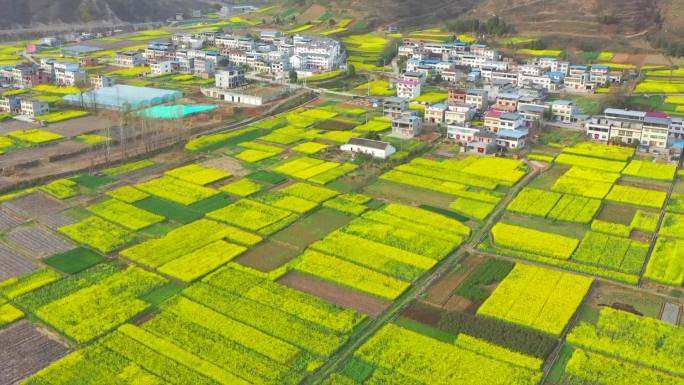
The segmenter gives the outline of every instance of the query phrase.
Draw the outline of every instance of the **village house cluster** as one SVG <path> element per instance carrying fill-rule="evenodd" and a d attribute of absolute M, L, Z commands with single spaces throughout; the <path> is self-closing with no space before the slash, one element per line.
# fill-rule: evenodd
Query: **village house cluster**
<path fill-rule="evenodd" d="M 551 96 L 558 93 L 575 94 L 595 93 L 597 89 L 619 84 L 637 75 L 632 69 L 616 69 L 606 65 L 575 65 L 557 58 L 543 57 L 534 58 L 524 63 L 518 63 L 501 55 L 497 50 L 482 44 L 425 42 L 406 38 L 398 50 L 399 57 L 405 59 L 406 69 L 396 82 L 397 97 L 387 98 L 383 105 L 386 115 L 393 119 L 393 134 L 402 137 L 411 137 L 422 133 L 422 123 L 446 127 L 447 137 L 462 144 L 464 151 L 484 154 L 521 148 L 528 144 L 531 130 L 546 122 L 586 130 L 586 135 L 598 141 L 621 142 L 632 145 L 639 144 L 643 150 L 664 150 L 670 147 L 674 140 L 684 138 L 682 119 L 671 117 L 665 114 L 609 109 L 599 116 L 588 116 L 572 100 L 558 99 Z M 446 101 L 438 103 L 424 103 L 423 121 L 419 122 L 415 110 L 409 109 L 409 101 L 418 98 L 430 81 L 451 83 Z"/>
<path fill-rule="evenodd" d="M 259 106 L 277 97 L 279 92 L 264 93 L 254 89 L 247 90 L 239 89 L 248 83 L 246 73 L 251 72 L 276 79 L 286 79 L 289 71 L 294 70 L 302 77 L 338 69 L 347 61 L 340 41 L 324 37 L 288 36 L 276 31 L 262 31 L 258 37 L 237 35 L 211 31 L 198 33 L 180 32 L 173 35 L 169 41 L 155 41 L 142 50 L 117 52 L 109 65 L 122 68 L 150 67 L 148 76 L 161 76 L 172 73 L 188 74 L 206 79 L 215 78 L 215 86 L 203 87 L 201 91 L 206 96 L 226 101 Z M 0 67 L 0 87 L 12 89 L 30 88 L 43 84 L 59 86 L 88 86 L 97 89 L 115 86 L 115 81 L 112 77 L 101 75 L 89 77 L 85 68 L 101 64 L 97 58 L 88 55 L 88 46 L 74 46 L 67 49 L 85 50 L 76 53 L 86 54 L 77 62 L 69 62 L 51 58 L 42 58 L 39 63 L 26 62 L 12 66 Z M 16 95 L 0 97 L 0 112 L 8 112 L 32 117 L 49 112 L 49 103 Z M 42 47 L 50 47 L 59 43 L 53 38 L 47 38 Z"/>

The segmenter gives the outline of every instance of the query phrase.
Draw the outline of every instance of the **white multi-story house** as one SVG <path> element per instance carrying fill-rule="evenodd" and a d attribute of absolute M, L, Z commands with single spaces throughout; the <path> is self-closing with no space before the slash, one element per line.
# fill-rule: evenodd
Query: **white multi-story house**
<path fill-rule="evenodd" d="M 150 66 L 152 74 L 156 76 L 167 74 L 174 72 L 178 68 L 176 64 L 178 62 L 168 60 L 166 61 L 161 61 L 153 63 Z"/>
<path fill-rule="evenodd" d="M 54 80 L 57 85 L 68 86 L 73 86 L 79 83 L 85 83 L 87 80 L 87 72 L 81 68 L 79 63 L 61 62 L 56 62 L 53 64 L 54 74 Z"/>
<path fill-rule="evenodd" d="M 290 63 L 295 70 L 312 70 L 325 72 L 337 69 L 343 60 L 342 47 L 339 41 L 333 39 L 298 35 L 293 38 L 293 55 L 290 59 Z"/>
<path fill-rule="evenodd" d="M 464 124 L 469 121 L 473 118 L 476 112 L 475 108 L 467 104 L 456 104 L 454 105 L 449 105 L 447 109 L 444 114 L 445 123 L 449 125 L 460 125 Z"/>
<path fill-rule="evenodd" d="M 92 76 L 90 79 L 91 86 L 96 89 L 97 89 L 114 86 L 116 83 L 114 78 L 109 76 L 103 75 L 95 75 L 97 76 Z"/>
<path fill-rule="evenodd" d="M 671 123 L 669 129 L 669 137 L 673 139 L 684 139 L 684 118 L 680 117 L 671 117 Z"/>
<path fill-rule="evenodd" d="M 463 123 L 461 124 L 453 124 L 447 125 L 447 138 L 453 140 L 460 142 L 463 144 L 474 141 L 476 135 L 482 130 L 482 126 L 473 126 L 468 123 Z"/>
<path fill-rule="evenodd" d="M 627 144 L 639 144 L 658 149 L 665 149 L 668 145 L 668 139 L 673 138 L 673 128 L 676 129 L 680 122 L 672 119 L 666 114 L 658 112 L 647 112 L 607 108 L 602 115 L 591 117 L 585 124 L 587 136 L 595 140 L 606 142 L 611 141 L 618 141 Z"/>
<path fill-rule="evenodd" d="M 482 44 L 472 44 L 470 47 L 470 52 L 475 55 L 486 58 L 488 60 L 494 61 L 499 59 L 498 51 L 487 46 Z"/>
<path fill-rule="evenodd" d="M 243 69 L 236 67 L 231 68 L 217 71 L 215 77 L 215 87 L 222 89 L 227 89 L 239 87 L 246 84 L 245 73 Z"/>
<path fill-rule="evenodd" d="M 515 130 L 524 127 L 524 120 L 521 114 L 510 112 L 506 112 L 495 110 L 489 110 L 485 116 L 484 123 L 484 127 L 490 131 L 496 133 L 503 130 Z"/>
<path fill-rule="evenodd" d="M 115 61 L 111 64 L 119 67 L 131 68 L 145 65 L 145 59 L 142 52 L 136 51 L 123 51 L 117 53 L 115 57 Z"/>
<path fill-rule="evenodd" d="M 416 80 L 402 80 L 397 83 L 396 88 L 398 97 L 412 99 L 416 98 L 421 95 L 421 85 L 420 81 Z"/>
<path fill-rule="evenodd" d="M 172 43 L 153 43 L 148 46 L 144 51 L 143 55 L 148 64 L 152 64 L 166 61 L 175 60 L 175 49 Z"/>
<path fill-rule="evenodd" d="M 172 41 L 176 46 L 187 49 L 200 49 L 204 46 L 207 41 L 207 37 L 202 34 L 197 34 L 186 32 L 178 32 L 172 36 Z"/>
<path fill-rule="evenodd" d="M 216 63 L 213 59 L 208 59 L 196 58 L 194 61 L 194 74 L 205 77 L 209 77 L 214 75 L 216 71 Z"/>
<path fill-rule="evenodd" d="M 33 99 L 23 98 L 20 101 L 21 114 L 34 118 L 37 116 L 48 114 L 50 110 L 48 102 L 41 101 Z"/>
<path fill-rule="evenodd" d="M 529 135 L 529 131 L 525 128 L 517 128 L 519 129 L 507 130 L 503 130 L 496 133 L 496 143 L 500 148 L 507 149 L 517 149 L 525 147 L 527 144 L 527 140 Z"/>
<path fill-rule="evenodd" d="M 0 97 L 0 112 L 11 113 L 19 113 L 21 110 L 21 99 L 17 96 L 7 96 L 3 97 Z"/>
<path fill-rule="evenodd" d="M 672 121 L 668 115 L 660 112 L 648 112 L 644 120 L 642 131 L 641 145 L 647 145 L 652 148 L 665 149 L 668 145 L 668 139 L 670 128 Z"/>
<path fill-rule="evenodd" d="M 553 120 L 565 123 L 569 123 L 573 122 L 575 115 L 579 112 L 573 101 L 569 100 L 555 100 L 550 103 L 551 105 L 551 115 Z"/>
<path fill-rule="evenodd" d="M 610 67 L 603 65 L 592 65 L 590 71 L 590 82 L 597 84 L 599 86 L 603 86 L 609 82 Z"/>
<path fill-rule="evenodd" d="M 440 124 L 444 123 L 445 119 L 445 113 L 448 107 L 445 103 L 438 103 L 426 107 L 424 114 L 424 121 L 428 123 L 436 124 Z"/>

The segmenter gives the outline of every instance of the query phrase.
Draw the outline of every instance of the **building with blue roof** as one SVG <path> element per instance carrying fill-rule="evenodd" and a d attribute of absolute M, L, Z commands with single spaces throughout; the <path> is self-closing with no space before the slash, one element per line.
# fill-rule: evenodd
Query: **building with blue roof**
<path fill-rule="evenodd" d="M 184 94 L 179 91 L 154 88 L 125 85 L 115 85 L 115 86 L 98 89 L 80 94 L 73 94 L 65 96 L 64 100 L 75 105 L 91 108 L 95 107 L 115 110 L 135 110 L 165 103 L 181 98 Z"/>

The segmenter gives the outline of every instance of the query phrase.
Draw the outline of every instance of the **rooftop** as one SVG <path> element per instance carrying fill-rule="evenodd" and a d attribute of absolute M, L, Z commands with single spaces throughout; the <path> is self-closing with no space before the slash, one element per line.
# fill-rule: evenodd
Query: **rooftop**
<path fill-rule="evenodd" d="M 390 144 L 386 142 L 364 138 L 359 137 L 355 137 L 348 140 L 347 144 L 365 147 L 377 149 L 381 150 L 385 150 Z"/>
<path fill-rule="evenodd" d="M 528 135 L 528 131 L 526 130 L 522 130 L 514 129 L 512 130 L 502 130 L 497 133 L 497 137 L 516 139 L 519 139 L 524 137 Z"/>

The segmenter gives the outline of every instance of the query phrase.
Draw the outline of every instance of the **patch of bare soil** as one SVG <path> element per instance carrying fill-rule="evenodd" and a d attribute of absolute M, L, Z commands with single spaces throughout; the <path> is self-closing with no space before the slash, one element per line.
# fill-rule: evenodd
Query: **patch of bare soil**
<path fill-rule="evenodd" d="M 383 313 L 391 304 L 389 301 L 378 298 L 316 278 L 312 276 L 297 272 L 290 272 L 278 281 L 280 283 L 292 288 L 309 293 L 345 308 L 350 308 L 372 316 L 376 317 Z"/>

